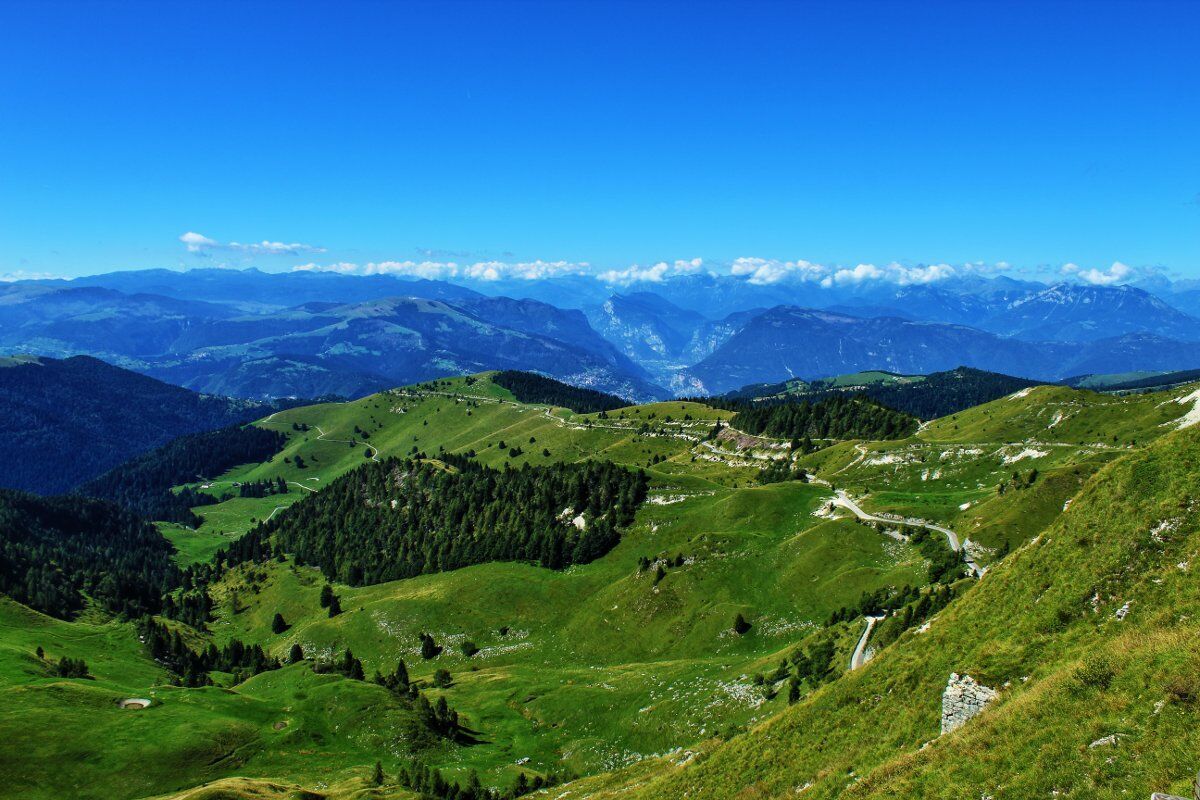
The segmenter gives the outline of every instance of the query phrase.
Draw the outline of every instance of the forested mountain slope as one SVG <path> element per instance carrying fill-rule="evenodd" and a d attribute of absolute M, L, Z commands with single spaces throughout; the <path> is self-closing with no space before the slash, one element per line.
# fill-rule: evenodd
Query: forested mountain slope
<path fill-rule="evenodd" d="M 183 434 L 209 430 L 261 416 L 270 407 L 260 403 L 201 395 L 83 355 L 60 360 L 47 358 L 0 359 L 0 440 L 5 448 L 0 463 L 0 486 L 48 494 L 64 492 L 131 458 Z"/>
<path fill-rule="evenodd" d="M 810 382 L 795 380 L 783 383 L 748 386 L 725 396 L 732 400 L 746 399 L 765 404 L 806 400 L 813 401 L 839 394 L 860 394 L 871 398 L 887 407 L 926 420 L 934 419 L 986 403 L 1025 388 L 1036 385 L 1037 381 L 965 367 L 924 375 L 894 376 L 889 373 L 861 373 Z"/>

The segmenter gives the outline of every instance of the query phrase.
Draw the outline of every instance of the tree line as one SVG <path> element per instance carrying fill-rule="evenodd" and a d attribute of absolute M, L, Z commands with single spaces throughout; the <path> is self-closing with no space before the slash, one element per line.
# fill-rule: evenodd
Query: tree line
<path fill-rule="evenodd" d="M 287 438 L 283 433 L 252 426 L 231 426 L 217 430 L 178 437 L 167 444 L 133 459 L 80 486 L 75 493 L 109 500 L 148 519 L 170 521 L 193 526 L 199 525 L 201 521 L 192 511 L 193 507 L 219 502 L 211 495 L 186 489 L 174 493 L 171 487 L 196 481 L 200 476 L 215 476 L 239 464 L 267 461 L 286 444 Z"/>
<path fill-rule="evenodd" d="M 790 439 L 895 439 L 907 437 L 916 431 L 919 422 L 913 417 L 886 407 L 871 399 L 841 394 L 831 396 L 816 402 L 755 402 L 736 400 L 720 401 L 720 406 L 737 412 L 729 422 L 732 427 L 750 434 Z"/>
<path fill-rule="evenodd" d="M 117 615 L 139 616 L 160 611 L 163 590 L 177 584 L 181 574 L 172 559 L 173 547 L 152 524 L 109 502 L 76 496 L 42 497 L 10 490 L 0 490 L 0 592 L 23 604 L 60 619 L 71 619 L 83 608 L 87 597 Z"/>
<path fill-rule="evenodd" d="M 318 566 L 328 579 L 355 585 L 371 584 L 493 561 L 531 561 L 552 569 L 591 561 L 607 553 L 619 540 L 621 529 L 630 524 L 647 491 L 648 479 L 644 472 L 633 472 L 607 461 L 492 469 L 461 455 L 442 454 L 440 464 L 397 458 L 366 464 L 332 482 L 321 492 L 304 498 L 231 545 L 221 557 L 231 563 L 268 558 L 280 551 L 293 554 L 297 563 Z M 571 522 L 579 514 L 586 522 L 581 528 Z"/>
<path fill-rule="evenodd" d="M 510 391 L 519 402 L 544 404 L 567 408 L 578 413 L 593 413 L 627 407 L 629 402 L 619 397 L 600 391 L 577 387 L 530 372 L 511 370 L 496 372 L 492 377 L 492 382 Z"/>

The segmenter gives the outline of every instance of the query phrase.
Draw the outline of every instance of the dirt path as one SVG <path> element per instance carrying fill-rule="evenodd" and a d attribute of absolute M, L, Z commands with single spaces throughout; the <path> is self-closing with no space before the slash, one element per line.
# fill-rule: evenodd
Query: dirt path
<path fill-rule="evenodd" d="M 328 438 L 327 435 L 319 425 L 314 426 L 319 433 L 317 439 L 326 441 L 350 444 L 357 443 L 351 440 L 347 440 Z M 364 445 L 367 449 L 371 451 L 370 458 L 372 461 L 379 462 L 379 449 L 363 441 L 359 442 Z M 309 487 L 301 487 L 306 489 Z M 316 491 L 310 489 L 308 491 Z"/>
<path fill-rule="evenodd" d="M 871 634 L 876 624 L 886 618 L 884 615 L 879 616 L 866 616 L 866 628 L 860 638 L 852 655 L 849 670 L 854 670 L 860 668 L 866 661 L 866 655 L 867 645 Z"/>
<path fill-rule="evenodd" d="M 855 514 L 859 519 L 887 524 L 902 524 L 924 528 L 941 533 L 946 536 L 948 544 L 954 552 L 963 552 L 963 547 L 956 533 L 950 529 L 924 520 L 913 518 L 891 518 L 874 515 L 865 511 L 860 507 L 848 496 L 844 490 L 837 490 L 832 504 L 846 509 Z M 975 577 L 982 577 L 986 569 L 981 567 L 968 555 L 964 553 L 965 562 Z"/>

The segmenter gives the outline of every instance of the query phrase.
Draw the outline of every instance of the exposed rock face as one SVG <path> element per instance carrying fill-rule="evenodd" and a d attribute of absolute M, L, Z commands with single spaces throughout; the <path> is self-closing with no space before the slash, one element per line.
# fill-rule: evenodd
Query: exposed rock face
<path fill-rule="evenodd" d="M 957 729 L 981 712 L 997 695 L 997 691 L 979 683 L 967 675 L 952 673 L 942 697 L 941 733 L 945 734 Z"/>

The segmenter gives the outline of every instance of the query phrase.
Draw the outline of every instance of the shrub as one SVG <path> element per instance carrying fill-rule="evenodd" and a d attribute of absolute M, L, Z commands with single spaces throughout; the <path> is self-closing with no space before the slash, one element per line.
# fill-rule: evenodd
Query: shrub
<path fill-rule="evenodd" d="M 1109 688 L 1116 673 L 1113 663 L 1107 656 L 1100 654 L 1094 654 L 1087 657 L 1074 673 L 1074 682 L 1078 688 L 1105 690 Z"/>

